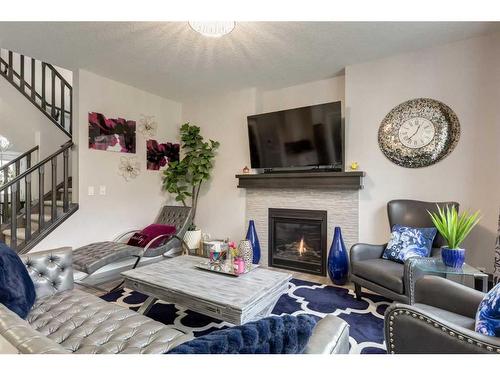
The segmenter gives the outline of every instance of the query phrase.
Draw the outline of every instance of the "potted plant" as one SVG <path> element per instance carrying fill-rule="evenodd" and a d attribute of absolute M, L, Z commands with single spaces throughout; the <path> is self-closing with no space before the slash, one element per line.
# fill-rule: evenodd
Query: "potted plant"
<path fill-rule="evenodd" d="M 470 214 L 466 211 L 459 215 L 456 208 L 452 205 L 451 209 L 448 205 L 444 211 L 438 205 L 438 213 L 433 213 L 429 212 L 433 222 L 440 234 L 444 237 L 447 242 L 447 246 L 443 246 L 441 250 L 442 259 L 445 265 L 454 268 L 461 268 L 465 260 L 465 250 L 459 247 L 480 219 L 478 211 L 472 214 Z"/>
<path fill-rule="evenodd" d="M 163 173 L 163 187 L 166 191 L 175 195 L 175 200 L 182 203 L 184 206 L 188 206 L 188 198 L 193 211 L 192 215 L 193 219 L 193 223 L 187 232 L 184 239 L 190 249 L 194 249 L 198 248 L 201 238 L 201 231 L 197 229 L 194 223 L 200 191 L 203 182 L 210 178 L 210 174 L 213 168 L 213 161 L 220 143 L 212 140 L 205 141 L 198 126 L 192 125 L 189 122 L 182 125 L 180 129 L 181 148 L 183 156 L 179 161 L 173 161 L 169 163 L 167 168 Z"/>

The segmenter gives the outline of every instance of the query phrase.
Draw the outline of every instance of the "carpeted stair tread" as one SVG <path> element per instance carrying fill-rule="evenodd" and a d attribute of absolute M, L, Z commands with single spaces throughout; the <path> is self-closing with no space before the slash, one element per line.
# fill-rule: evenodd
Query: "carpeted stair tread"
<path fill-rule="evenodd" d="M 20 240 L 25 240 L 26 238 L 26 228 L 17 228 L 17 239 Z M 10 239 L 12 233 L 10 229 L 5 229 L 7 230 L 3 230 L 2 233 L 4 235 Z M 32 225 L 31 232 L 33 233 L 38 229 Z"/>
<path fill-rule="evenodd" d="M 31 214 L 31 216 L 30 217 L 32 222 L 38 222 L 39 218 L 39 215 L 37 214 Z M 44 214 L 44 222 L 47 222 L 51 220 L 51 215 L 47 214 Z"/>
<path fill-rule="evenodd" d="M 57 200 L 56 202 L 56 206 L 59 207 L 63 207 L 63 201 L 61 200 Z M 47 206 L 52 206 L 52 201 L 50 200 L 46 201 L 44 201 L 44 205 Z"/>

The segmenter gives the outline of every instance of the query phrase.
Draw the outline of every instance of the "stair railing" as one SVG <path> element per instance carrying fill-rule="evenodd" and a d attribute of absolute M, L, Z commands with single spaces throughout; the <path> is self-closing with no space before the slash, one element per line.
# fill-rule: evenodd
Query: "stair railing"
<path fill-rule="evenodd" d="M 73 129 L 72 118 L 73 107 L 72 92 L 72 86 L 52 65 L 21 54 L 15 54 L 11 51 L 5 50 L 8 56 L 6 61 L 0 55 L 0 75 L 6 79 L 34 105 L 40 110 L 60 129 L 71 138 Z M 15 59 L 19 59 L 19 72 L 14 69 Z M 30 81 L 27 80 L 26 65 L 30 68 Z M 37 65 L 41 65 L 41 72 L 37 73 Z M 37 86 L 40 87 L 39 93 L 37 90 Z"/>
<path fill-rule="evenodd" d="M 11 231 L 10 247 L 19 252 L 17 233 L 19 217 L 22 209 L 25 216 L 25 246 L 31 240 L 32 236 L 31 216 L 33 211 L 32 182 L 33 174 L 38 176 L 37 192 L 38 196 L 38 230 L 39 234 L 45 227 L 49 223 L 45 223 L 45 170 L 48 163 L 51 169 L 51 216 L 50 220 L 53 224 L 57 219 L 57 169 L 58 157 L 62 154 L 63 162 L 63 213 L 67 213 L 70 205 L 69 198 L 69 154 L 70 150 L 73 145 L 73 141 L 68 141 L 57 151 L 20 174 L 0 187 L 0 196 L 2 204 L 2 218 L 4 223 L 10 221 L 10 233 Z M 25 197 L 24 208 L 19 204 L 16 199 L 9 199 L 9 195 L 15 197 L 22 183 L 24 183 L 25 189 Z"/>
<path fill-rule="evenodd" d="M 28 169 L 31 167 L 32 161 L 32 154 L 38 151 L 40 147 L 36 146 L 31 149 L 18 156 L 2 166 L 0 166 L 0 186 L 7 183 L 9 180 L 9 169 L 14 165 L 14 174 L 13 179 L 21 173 L 21 165 L 23 164 L 23 160 L 25 160 L 25 168 Z M 20 183 L 17 184 L 15 198 L 18 207 L 20 206 L 21 200 L 21 194 Z M 2 212 L 6 206 L 2 204 Z"/>

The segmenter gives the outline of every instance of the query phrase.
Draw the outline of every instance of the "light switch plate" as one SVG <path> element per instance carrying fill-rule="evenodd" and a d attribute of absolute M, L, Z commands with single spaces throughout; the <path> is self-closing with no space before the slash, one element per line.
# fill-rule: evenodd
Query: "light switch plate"
<path fill-rule="evenodd" d="M 94 186 L 88 186 L 88 194 L 89 196 L 93 196 L 95 195 L 95 191 Z"/>
<path fill-rule="evenodd" d="M 99 194 L 102 195 L 106 195 L 106 186 L 104 185 L 100 185 L 99 188 Z"/>

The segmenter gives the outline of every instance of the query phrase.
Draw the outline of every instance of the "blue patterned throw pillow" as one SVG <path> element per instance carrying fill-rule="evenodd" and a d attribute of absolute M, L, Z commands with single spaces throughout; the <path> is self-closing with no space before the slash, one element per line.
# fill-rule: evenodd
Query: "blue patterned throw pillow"
<path fill-rule="evenodd" d="M 24 319 L 26 318 L 35 301 L 36 297 L 35 287 L 24 264 L 17 254 L 4 243 L 0 241 L 0 303 Z"/>
<path fill-rule="evenodd" d="M 488 292 L 480 303 L 476 317 L 475 331 L 488 336 L 493 336 L 500 337 L 500 283 Z"/>
<path fill-rule="evenodd" d="M 427 257 L 430 255 L 434 238 L 437 232 L 437 228 L 415 228 L 398 225 L 394 225 L 392 229 L 391 238 L 381 258 L 403 263 L 411 257 Z"/>

